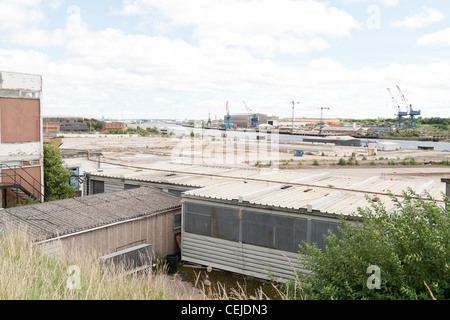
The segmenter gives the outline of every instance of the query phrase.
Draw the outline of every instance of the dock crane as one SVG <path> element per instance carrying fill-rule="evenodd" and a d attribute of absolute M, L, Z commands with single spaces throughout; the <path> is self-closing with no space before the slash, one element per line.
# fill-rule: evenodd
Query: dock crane
<path fill-rule="evenodd" d="M 206 126 L 207 127 L 212 127 L 211 116 L 210 115 L 210 111 L 208 114 L 208 120 Z"/>
<path fill-rule="evenodd" d="M 402 130 L 406 128 L 406 126 L 403 120 L 403 117 L 408 115 L 408 112 L 403 111 L 402 112 L 400 107 L 397 103 L 392 93 L 388 87 L 387 89 L 391 97 L 393 105 L 396 110 L 396 114 L 397 118 L 395 128 L 396 126 L 397 130 Z"/>
<path fill-rule="evenodd" d="M 257 129 L 259 124 L 259 117 L 257 117 L 257 115 L 252 112 L 252 111 L 245 103 L 245 101 L 243 101 L 245 107 L 248 113 L 252 114 L 253 113 L 253 115 L 251 119 L 251 125 L 250 127 L 254 129 Z"/>
<path fill-rule="evenodd" d="M 416 129 L 417 128 L 417 124 L 415 118 L 415 116 L 421 115 L 421 111 L 419 110 L 417 111 L 413 110 L 411 103 L 408 107 L 408 104 L 399 86 L 397 84 L 397 87 L 399 91 L 406 109 L 408 115 L 408 111 L 409 109 L 410 122 L 407 128 L 412 128 Z"/>
<path fill-rule="evenodd" d="M 232 129 L 231 118 L 228 105 L 228 100 L 226 103 L 226 108 L 227 114 L 226 118 L 225 129 Z"/>
<path fill-rule="evenodd" d="M 323 124 L 323 110 L 326 110 L 324 109 L 328 110 L 331 108 L 327 107 L 320 107 L 321 111 L 320 126 L 319 134 L 322 134 Z"/>

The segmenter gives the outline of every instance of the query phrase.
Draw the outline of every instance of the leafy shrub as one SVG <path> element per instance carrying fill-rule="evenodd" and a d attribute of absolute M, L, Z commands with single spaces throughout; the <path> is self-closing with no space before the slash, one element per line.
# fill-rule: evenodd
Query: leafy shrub
<path fill-rule="evenodd" d="M 404 192 L 400 200 L 392 195 L 391 199 L 396 205 L 396 211 L 387 212 L 383 204 L 370 199 L 371 207 L 357 210 L 362 220 L 359 226 L 343 220 L 339 238 L 331 233 L 324 238 L 327 248 L 323 251 L 315 245 L 307 244 L 301 245 L 300 252 L 304 259 L 300 260 L 301 267 L 312 271 L 312 275 L 298 274 L 299 280 L 297 284 L 298 295 L 310 299 L 340 299 L 349 300 L 372 299 L 385 300 L 398 299 L 402 300 L 439 299 L 450 299 L 450 270 L 449 265 L 450 239 L 450 204 L 448 198 L 444 196 L 444 204 L 440 205 L 429 196 L 424 200 L 410 189 Z M 368 289 L 368 267 L 374 265 L 380 267 L 380 289 Z"/>

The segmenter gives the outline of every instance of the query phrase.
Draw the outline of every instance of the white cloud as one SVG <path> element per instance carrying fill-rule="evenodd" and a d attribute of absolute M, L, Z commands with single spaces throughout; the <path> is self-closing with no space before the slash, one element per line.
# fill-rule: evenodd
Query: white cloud
<path fill-rule="evenodd" d="M 450 45 L 450 28 L 447 28 L 440 31 L 433 33 L 427 34 L 418 39 L 417 44 L 422 46 L 431 45 Z"/>
<path fill-rule="evenodd" d="M 348 37 L 353 29 L 360 27 L 357 21 L 347 13 L 332 6 L 327 2 L 321 2 L 309 0 L 300 1 L 282 0 L 260 0 L 240 1 L 236 0 L 216 1 L 191 1 L 137 0 L 133 1 L 124 0 L 122 14 L 136 14 L 143 15 L 148 14 L 155 19 L 155 10 L 166 18 L 158 23 L 174 28 L 193 27 L 194 35 L 200 44 L 213 44 L 220 47 L 239 47 L 249 49 L 255 54 L 270 56 L 277 53 L 281 42 L 283 53 L 304 53 L 316 50 L 320 50 L 327 47 L 325 38 Z M 292 44 L 292 48 L 288 48 L 287 38 Z"/>
<path fill-rule="evenodd" d="M 142 0 L 127 2 L 141 10 L 157 7 L 165 11 L 166 21 L 159 21 L 175 29 L 186 27 L 192 28 L 198 41 L 188 42 L 179 37 L 151 36 L 140 34 L 130 34 L 116 27 L 97 30 L 84 22 L 79 7 L 68 7 L 66 24 L 57 29 L 47 31 L 39 27 L 43 20 L 39 18 L 28 31 L 37 44 L 49 46 L 49 50 L 0 50 L 0 70 L 42 74 L 44 79 L 44 113 L 95 114 L 109 116 L 155 117 L 168 118 L 176 116 L 183 118 L 206 118 L 210 107 L 212 117 L 217 114 L 221 119 L 225 109 L 225 101 L 229 99 L 232 112 L 245 112 L 242 99 L 255 111 L 289 117 L 292 98 L 302 101 L 298 115 L 316 118 L 319 114 L 317 107 L 330 106 L 325 116 L 360 117 L 394 116 L 387 104 L 386 87 L 399 84 L 413 105 L 422 108 L 424 116 L 434 116 L 427 113 L 427 107 L 438 109 L 441 116 L 448 116 L 448 84 L 450 80 L 450 66 L 446 63 L 435 63 L 421 66 L 416 64 L 392 64 L 383 68 L 365 67 L 354 69 L 339 62 L 332 56 L 310 60 L 298 59 L 298 55 L 329 47 L 328 38 L 345 36 L 355 27 L 354 21 L 342 12 L 323 3 L 302 2 L 305 7 L 308 3 L 318 11 L 317 21 L 301 21 L 298 26 L 293 21 L 268 16 L 269 9 L 275 10 L 271 1 L 261 1 L 268 7 L 259 7 L 262 11 L 245 20 L 248 10 L 241 6 L 248 2 L 226 1 L 233 9 L 242 8 L 234 21 L 231 8 L 225 12 L 226 16 L 218 22 L 220 6 L 209 1 L 190 3 L 182 1 L 177 3 L 186 15 L 179 14 L 166 2 L 148 1 L 145 7 Z M 295 54 L 295 62 L 272 60 L 268 58 L 280 53 Z M 202 6 L 212 6 L 211 17 L 202 17 Z M 279 10 L 286 12 L 294 4 L 282 0 Z M 57 58 L 51 56 L 52 45 L 64 52 Z M 27 8 L 39 11 L 38 2 L 30 2 Z M 326 17 L 331 18 L 328 26 L 320 25 Z M 16 41 L 23 43 L 28 39 L 16 35 Z M 335 30 L 341 22 L 349 23 Z M 437 37 L 442 40 L 445 35 Z"/>
<path fill-rule="evenodd" d="M 9 32 L 15 32 L 18 30 L 24 30 L 39 25 L 45 21 L 45 17 L 41 7 L 41 1 L 37 0 L 2 0 L 0 3 L 0 29 L 2 33 Z"/>
<path fill-rule="evenodd" d="M 387 7 L 394 7 L 399 5 L 400 4 L 400 0 L 343 0 L 348 4 L 352 3 L 367 2 L 374 3 L 378 3 L 382 4 Z"/>
<path fill-rule="evenodd" d="M 394 27 L 411 28 L 409 29 L 416 28 L 420 28 L 442 20 L 444 18 L 444 14 L 437 10 L 432 8 L 427 8 L 422 8 L 422 12 L 412 16 L 408 17 L 401 21 L 397 21 L 390 24 Z"/>
<path fill-rule="evenodd" d="M 57 10 L 61 8 L 64 5 L 65 1 L 66 0 L 44 0 L 45 5 L 49 7 L 53 10 Z"/>

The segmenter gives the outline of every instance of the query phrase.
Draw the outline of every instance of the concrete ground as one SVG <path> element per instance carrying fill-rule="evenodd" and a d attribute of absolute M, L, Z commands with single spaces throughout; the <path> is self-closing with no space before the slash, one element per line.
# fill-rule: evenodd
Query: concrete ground
<path fill-rule="evenodd" d="M 233 167 L 241 167 L 270 166 L 284 169 L 303 168 L 312 166 L 315 160 L 321 166 L 336 166 L 341 158 L 347 161 L 352 158 L 357 160 L 361 167 L 370 166 L 371 171 L 379 171 L 376 166 L 389 166 L 396 162 L 395 171 L 399 171 L 401 167 L 413 167 L 424 173 L 437 171 L 435 166 L 417 165 L 415 164 L 435 164 L 445 161 L 450 161 L 450 152 L 437 150 L 431 151 L 412 149 L 401 149 L 397 151 L 379 151 L 372 156 L 367 153 L 368 149 L 361 147 L 344 147 L 324 144 L 290 143 L 280 143 L 272 141 L 246 141 L 217 138 L 163 137 L 158 136 L 144 137 L 133 135 L 97 135 L 65 135 L 61 148 L 95 151 L 101 151 L 103 155 L 100 160 L 136 166 L 168 161 L 186 163 Z M 294 155 L 294 149 L 301 149 L 305 151 L 301 158 Z M 438 166 L 440 172 L 448 172 L 450 166 Z M 337 170 L 348 170 L 348 166 L 342 167 L 338 165 Z M 392 171 L 388 167 L 380 170 Z"/>

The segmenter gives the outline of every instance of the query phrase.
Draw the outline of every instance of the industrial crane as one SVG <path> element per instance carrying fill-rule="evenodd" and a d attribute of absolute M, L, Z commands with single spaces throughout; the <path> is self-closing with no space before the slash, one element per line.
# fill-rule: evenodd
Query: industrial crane
<path fill-rule="evenodd" d="M 324 109 L 328 110 L 331 108 L 327 107 L 320 107 L 321 111 L 320 126 L 319 134 L 322 134 L 323 123 L 322 119 L 323 121 L 323 111 Z"/>
<path fill-rule="evenodd" d="M 420 110 L 416 111 L 414 111 L 411 104 L 408 107 L 408 104 L 399 86 L 397 84 L 397 87 L 399 91 L 406 109 L 408 115 L 408 109 L 409 111 L 410 121 L 409 126 L 406 127 L 409 128 L 417 128 L 416 119 L 415 121 L 415 116 L 421 115 L 421 111 Z"/>
<path fill-rule="evenodd" d="M 406 128 L 406 126 L 403 120 L 403 117 L 408 115 L 408 112 L 403 111 L 402 112 L 400 107 L 397 103 L 392 93 L 388 87 L 387 89 L 391 97 L 393 105 L 396 110 L 396 114 L 397 118 L 395 128 L 396 126 L 397 130 L 401 130 Z"/>
<path fill-rule="evenodd" d="M 210 115 L 210 111 L 208 114 L 208 119 L 206 127 L 210 127 L 208 128 L 212 127 L 211 116 Z"/>
<path fill-rule="evenodd" d="M 257 129 L 259 124 L 259 119 L 256 114 L 253 114 L 252 118 L 251 119 L 251 125 L 250 127 L 254 129 Z M 245 101 L 243 101 L 245 107 L 248 113 L 252 114 L 253 113 L 251 109 L 245 104 Z"/>
<path fill-rule="evenodd" d="M 226 108 L 227 114 L 226 118 L 225 129 L 232 129 L 231 120 L 231 118 L 228 105 L 228 100 L 226 103 Z"/>

